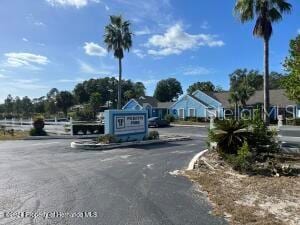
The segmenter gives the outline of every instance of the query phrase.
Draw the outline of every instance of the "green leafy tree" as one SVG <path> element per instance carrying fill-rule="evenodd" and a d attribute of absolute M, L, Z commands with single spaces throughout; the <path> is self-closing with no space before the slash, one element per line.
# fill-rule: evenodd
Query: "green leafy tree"
<path fill-rule="evenodd" d="M 5 108 L 5 112 L 8 114 L 12 114 L 13 112 L 13 97 L 9 94 L 5 100 L 4 102 Z"/>
<path fill-rule="evenodd" d="M 178 81 L 174 78 L 170 78 L 163 80 L 159 81 L 157 85 L 154 93 L 154 97 L 158 99 L 159 101 L 164 102 L 168 102 L 178 98 L 182 93 L 183 95 L 182 87 L 179 81 Z"/>
<path fill-rule="evenodd" d="M 132 90 L 128 90 L 124 92 L 124 96 L 127 102 L 128 101 L 131 99 L 135 97 L 134 92 Z"/>
<path fill-rule="evenodd" d="M 134 93 L 135 97 L 138 97 L 145 96 L 145 91 L 146 89 L 143 83 L 141 82 L 136 82 L 134 85 Z"/>
<path fill-rule="evenodd" d="M 290 45 L 289 55 L 286 59 L 284 65 L 286 72 L 287 70 L 288 76 L 285 78 L 284 82 L 284 86 L 286 89 L 287 96 L 292 100 L 297 101 L 295 102 L 300 103 L 300 35 L 298 35 L 295 39 L 291 40 Z"/>
<path fill-rule="evenodd" d="M 90 97 L 87 91 L 84 86 L 84 84 L 80 83 L 76 85 L 73 92 L 74 92 L 75 100 L 76 98 L 77 102 L 81 104 L 84 103 L 88 102 Z"/>
<path fill-rule="evenodd" d="M 32 116 L 33 110 L 33 105 L 31 99 L 28 97 L 26 96 L 22 98 L 22 110 L 23 114 L 25 117 L 29 117 Z"/>
<path fill-rule="evenodd" d="M 65 116 L 67 116 L 68 109 L 72 106 L 74 105 L 74 98 L 72 94 L 70 92 L 66 91 L 60 91 L 56 96 L 57 107 L 61 110 L 62 110 Z"/>
<path fill-rule="evenodd" d="M 20 98 L 21 97 L 16 96 L 14 102 L 14 112 L 15 112 L 17 116 L 21 116 L 22 110 L 22 102 Z"/>
<path fill-rule="evenodd" d="M 94 119 L 96 116 L 96 114 L 99 109 L 101 105 L 101 94 L 97 92 L 95 93 L 93 93 L 90 98 L 89 103 L 94 115 Z"/>
<path fill-rule="evenodd" d="M 47 93 L 47 97 L 48 101 L 50 99 L 55 99 L 56 96 L 59 92 L 57 88 L 53 88 Z"/>
<path fill-rule="evenodd" d="M 291 4 L 284 0 L 237 0 L 235 7 L 235 12 L 237 16 L 238 16 L 242 23 L 256 19 L 256 23 L 252 34 L 264 40 L 264 113 L 264 121 L 269 125 L 269 119 L 266 112 L 268 112 L 270 102 L 269 91 L 269 42 L 272 35 L 273 28 L 272 27 L 272 23 L 280 21 L 283 13 L 289 13 L 292 8 Z"/>
<path fill-rule="evenodd" d="M 121 101 L 122 69 L 122 60 L 124 56 L 124 50 L 130 51 L 129 50 L 132 46 L 132 35 L 133 35 L 130 30 L 130 22 L 128 21 L 123 21 L 123 18 L 120 16 L 110 16 L 110 24 L 105 27 L 105 33 L 104 37 L 105 37 L 104 41 L 107 46 L 107 50 L 109 51 L 113 51 L 114 53 L 115 58 L 117 58 L 119 62 L 119 72 L 118 93 L 118 99 L 117 108 L 121 110 Z"/>
<path fill-rule="evenodd" d="M 206 92 L 215 92 L 216 90 L 216 88 L 212 82 L 208 81 L 206 82 L 197 82 L 191 85 L 187 90 L 188 93 L 191 94 L 196 91 L 198 90 Z"/>

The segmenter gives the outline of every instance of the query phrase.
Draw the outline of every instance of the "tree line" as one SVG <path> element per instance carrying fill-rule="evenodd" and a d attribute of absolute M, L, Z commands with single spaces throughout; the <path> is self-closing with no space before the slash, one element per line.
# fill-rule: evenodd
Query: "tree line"
<path fill-rule="evenodd" d="M 72 106 L 79 105 L 79 109 L 89 114 L 93 119 L 101 106 L 108 108 L 117 108 L 118 94 L 118 85 L 119 81 L 113 77 L 104 77 L 106 78 L 93 79 L 87 80 L 77 84 L 72 91 L 60 91 L 55 88 L 51 89 L 45 96 L 31 99 L 26 96 L 22 98 L 10 95 L 5 99 L 4 104 L 0 104 L 0 113 L 2 117 L 18 117 L 29 118 L 36 114 L 42 114 L 46 117 L 57 116 L 66 117 Z M 229 90 L 232 94 L 232 102 L 244 104 L 251 96 L 255 90 L 261 90 L 263 87 L 263 75 L 257 70 L 237 69 L 233 73 L 229 75 L 230 83 L 230 88 Z M 175 78 L 162 79 L 157 84 L 153 96 L 162 102 L 176 101 L 183 92 L 181 83 Z M 134 82 L 130 80 L 122 80 L 121 105 L 124 105 L 129 100 L 133 98 L 138 98 L 145 95 L 146 89 L 142 82 Z M 210 81 L 199 81 L 189 86 L 187 90 L 187 94 L 191 94 L 198 89 L 205 92 L 220 92 L 225 91 L 220 87 L 215 85 Z M 270 72 L 270 89 L 276 89 L 283 88 L 284 81 L 287 77 L 282 74 L 275 72 Z"/>
<path fill-rule="evenodd" d="M 76 85 L 73 91 L 60 91 L 56 88 L 52 88 L 45 96 L 31 99 L 26 96 L 22 98 L 18 97 L 19 96 L 14 97 L 10 94 L 8 95 L 3 104 L 0 104 L 0 116 L 3 118 L 19 118 L 17 117 L 29 118 L 36 114 L 41 114 L 48 118 L 55 116 L 67 117 L 71 107 L 79 105 L 78 111 L 85 111 L 78 113 L 90 114 L 90 117 L 95 117 L 97 111 L 103 106 L 107 108 L 116 108 L 118 99 L 118 85 L 119 81 L 113 77 L 104 77 L 106 78 L 93 79 L 87 80 Z M 129 99 L 144 96 L 146 88 L 142 82 L 134 82 L 130 80 L 122 80 L 122 89 L 123 91 L 121 96 L 122 104 L 125 104 Z"/>

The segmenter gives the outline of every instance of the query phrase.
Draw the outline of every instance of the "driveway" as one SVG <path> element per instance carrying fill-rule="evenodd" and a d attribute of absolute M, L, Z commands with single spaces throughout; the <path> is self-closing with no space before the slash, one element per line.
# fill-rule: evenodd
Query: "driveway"
<path fill-rule="evenodd" d="M 178 170 L 185 168 L 190 160 L 196 153 L 205 148 L 205 139 L 198 137 L 193 141 L 134 148 L 119 149 L 101 152 L 73 150 L 69 146 L 71 141 L 63 140 L 0 142 L 0 211 L 1 215 L 0 224 L 14 224 L 18 225 L 33 224 L 44 224 L 79 225 L 83 224 L 100 225 L 179 225 L 200 224 L 206 225 L 227 224 L 222 220 L 209 214 L 210 208 L 204 196 L 197 191 L 197 187 L 184 177 L 178 175 Z M 4 213 L 11 212 L 38 212 L 42 216 L 50 212 L 71 213 L 67 216 L 55 218 L 35 217 L 37 218 L 4 218 Z M 91 217 L 82 218 L 81 212 L 92 212 Z M 197 132 L 205 134 L 205 129 Z M 48 217 L 54 217 L 53 213 Z"/>

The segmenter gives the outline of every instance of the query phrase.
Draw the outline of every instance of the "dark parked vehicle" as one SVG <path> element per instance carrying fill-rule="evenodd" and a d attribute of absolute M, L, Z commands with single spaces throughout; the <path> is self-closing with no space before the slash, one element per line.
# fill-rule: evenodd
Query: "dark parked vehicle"
<path fill-rule="evenodd" d="M 169 122 L 167 120 L 161 119 L 157 117 L 151 117 L 153 118 L 149 118 L 148 121 L 148 127 L 162 127 L 169 126 Z"/>

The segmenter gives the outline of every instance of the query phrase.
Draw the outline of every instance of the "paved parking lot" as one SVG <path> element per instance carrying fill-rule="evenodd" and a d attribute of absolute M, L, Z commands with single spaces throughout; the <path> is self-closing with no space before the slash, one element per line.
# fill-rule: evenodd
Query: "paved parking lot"
<path fill-rule="evenodd" d="M 166 128 L 160 129 L 160 133 L 178 133 L 193 134 L 194 140 L 191 141 L 135 148 L 118 149 L 100 152 L 90 151 L 80 151 L 69 148 L 70 140 L 61 140 L 0 142 L 0 214 L 0 224 L 6 225 L 11 224 L 21 225 L 30 224 L 45 224 L 78 225 L 82 224 L 101 225 L 151 225 L 168 225 L 175 224 L 182 225 L 197 224 L 202 225 L 226 224 L 226 222 L 209 214 L 210 208 L 204 196 L 197 191 L 197 187 L 184 177 L 178 175 L 178 170 L 185 168 L 194 155 L 205 148 L 205 138 L 199 137 L 206 134 L 206 130 L 199 128 Z M 3 218 L 3 213 L 14 212 L 52 212 L 54 211 L 66 213 L 95 212 L 97 217 L 89 218 L 70 218 L 66 217 L 54 218 Z"/>

